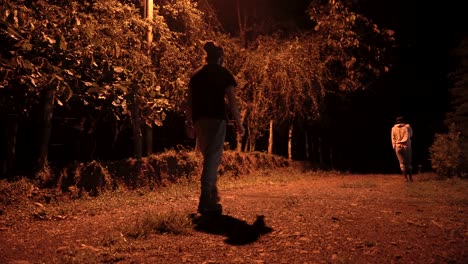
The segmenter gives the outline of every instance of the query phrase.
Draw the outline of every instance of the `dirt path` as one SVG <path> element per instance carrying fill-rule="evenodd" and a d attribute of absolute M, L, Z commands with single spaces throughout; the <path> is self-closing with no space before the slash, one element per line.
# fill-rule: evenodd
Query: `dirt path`
<path fill-rule="evenodd" d="M 317 175 L 313 173 L 290 175 L 285 171 L 271 173 L 286 174 L 279 180 L 269 181 L 267 175 L 261 180 L 245 184 L 220 183 L 224 215 L 215 220 L 194 218 L 195 227 L 185 234 L 153 234 L 133 239 L 125 233 L 126 228 L 143 219 L 148 212 L 178 212 L 186 216 L 196 210 L 197 190 L 174 190 L 166 192 L 160 200 L 155 193 L 126 194 L 91 199 L 85 202 L 69 202 L 45 213 L 8 209 L 0 217 L 0 263 L 345 263 L 468 263 L 468 227 L 468 183 L 464 181 L 424 181 L 417 175 L 414 183 L 406 183 L 397 175 Z M 36 204 L 33 211 L 42 206 Z"/>

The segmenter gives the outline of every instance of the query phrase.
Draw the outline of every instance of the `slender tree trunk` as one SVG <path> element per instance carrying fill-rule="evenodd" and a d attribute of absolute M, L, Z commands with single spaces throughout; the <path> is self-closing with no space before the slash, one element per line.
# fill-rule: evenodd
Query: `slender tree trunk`
<path fill-rule="evenodd" d="M 244 148 L 244 152 L 249 152 L 250 150 L 250 137 L 248 134 L 247 136 Z"/>
<path fill-rule="evenodd" d="M 323 159 L 322 141 L 322 140 L 321 136 L 319 136 L 318 141 L 318 147 L 319 159 L 319 163 L 321 168 L 324 168 Z"/>
<path fill-rule="evenodd" d="M 310 157 L 310 154 L 309 141 L 307 129 L 304 133 L 305 145 L 305 159 L 308 161 Z"/>
<path fill-rule="evenodd" d="M 139 89 L 135 86 L 133 87 L 132 88 L 132 95 L 133 95 L 131 108 L 132 122 L 133 145 L 134 158 L 139 159 L 142 157 L 142 134 L 140 114 L 139 107 L 138 93 L 137 89 Z"/>
<path fill-rule="evenodd" d="M 236 134 L 236 150 L 237 152 L 241 152 L 242 150 L 242 137 L 240 135 Z"/>
<path fill-rule="evenodd" d="M 118 125 L 116 121 L 115 124 L 113 127 L 113 136 L 112 147 L 112 151 L 116 150 L 115 149 L 116 144 L 118 140 L 119 135 L 121 130 L 119 126 L 119 123 Z"/>
<path fill-rule="evenodd" d="M 40 142 L 39 153 L 37 165 L 37 172 L 44 170 L 48 165 L 48 153 L 51 134 L 52 126 L 53 110 L 53 106 L 55 94 L 55 90 L 47 89 L 45 93 L 44 100 L 43 116 L 42 125 L 43 125 L 42 130 Z"/>
<path fill-rule="evenodd" d="M 250 150 L 250 140 L 251 140 L 249 135 L 247 133 L 247 137 L 246 142 L 244 148 L 244 152 L 249 152 Z"/>
<path fill-rule="evenodd" d="M 317 145 L 316 141 L 312 138 L 311 143 L 310 141 L 310 146 L 311 152 L 310 159 L 314 164 L 317 163 Z"/>
<path fill-rule="evenodd" d="M 329 155 L 330 161 L 330 168 L 332 169 L 334 168 L 333 155 L 333 148 L 334 147 L 330 146 L 330 151 Z"/>
<path fill-rule="evenodd" d="M 145 153 L 147 157 L 153 153 L 153 127 L 145 124 Z M 153 20 L 153 0 L 145 0 L 145 18 L 149 20 Z M 147 51 L 148 55 L 151 56 L 151 44 L 153 40 L 153 30 L 152 25 L 148 27 L 146 38 L 147 36 L 147 46 L 148 44 Z"/>
<path fill-rule="evenodd" d="M 237 152 L 241 152 L 242 150 L 242 145 L 243 137 L 241 135 L 237 134 L 236 139 L 236 150 Z M 247 111 L 246 110 L 242 110 L 240 115 L 241 121 L 242 125 L 243 124 L 246 116 Z"/>
<path fill-rule="evenodd" d="M 249 136 L 249 150 L 250 152 L 254 152 L 255 151 L 256 139 L 254 136 Z"/>
<path fill-rule="evenodd" d="M 288 136 L 288 159 L 291 160 L 292 160 L 292 144 L 293 128 L 293 124 L 291 123 L 289 127 Z"/>
<path fill-rule="evenodd" d="M 239 37 L 244 47 L 247 47 L 246 33 L 247 15 L 242 16 L 241 12 L 240 1 L 238 0 L 236 2 L 237 15 L 239 31 Z"/>
<path fill-rule="evenodd" d="M 153 19 L 153 6 L 154 8 L 153 2 L 155 1 L 151 0 L 145 0 L 145 1 L 144 18 Z M 147 35 L 148 37 L 149 37 L 149 35 Z M 152 36 L 150 36 L 150 37 L 152 38 Z"/>
<path fill-rule="evenodd" d="M 314 142 L 313 138 L 314 139 L 312 136 L 312 140 L 310 142 L 310 147 L 311 151 L 310 160 L 313 162 L 311 163 L 315 163 L 316 161 L 315 152 L 316 154 L 315 150 L 316 152 L 316 147 L 314 143 Z"/>
<path fill-rule="evenodd" d="M 153 129 L 152 127 L 145 124 L 145 154 L 146 156 L 150 156 L 153 152 Z"/>
<path fill-rule="evenodd" d="M 270 121 L 269 134 L 268 152 L 268 154 L 272 155 L 273 153 L 273 143 L 274 145 L 273 140 L 274 139 L 273 136 L 274 136 L 273 131 L 273 126 L 274 122 L 272 118 Z"/>
<path fill-rule="evenodd" d="M 14 164 L 16 153 L 16 146 L 17 138 L 18 124 L 17 115 L 8 115 L 7 118 L 7 152 L 6 163 L 4 166 L 3 170 L 3 174 L 7 176 L 7 178 L 9 178 L 14 175 L 13 167 L 14 169 Z"/>
<path fill-rule="evenodd" d="M 248 17 L 249 15 L 245 8 L 242 10 L 240 3 L 242 1 L 237 0 L 236 3 L 236 7 L 239 32 L 239 36 L 240 42 L 243 46 L 245 48 L 249 47 L 248 46 L 247 32 L 248 30 Z"/>

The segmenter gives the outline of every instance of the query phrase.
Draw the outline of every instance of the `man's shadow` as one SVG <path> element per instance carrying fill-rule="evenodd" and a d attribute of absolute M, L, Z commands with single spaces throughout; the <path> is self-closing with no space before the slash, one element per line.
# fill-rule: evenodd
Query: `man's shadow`
<path fill-rule="evenodd" d="M 191 214 L 191 216 L 194 227 L 195 230 L 206 233 L 226 236 L 225 243 L 233 245 L 243 245 L 255 242 L 259 237 L 274 230 L 266 225 L 262 214 L 258 216 L 253 224 L 249 224 L 245 221 L 226 215 L 214 215 L 208 216 Z"/>

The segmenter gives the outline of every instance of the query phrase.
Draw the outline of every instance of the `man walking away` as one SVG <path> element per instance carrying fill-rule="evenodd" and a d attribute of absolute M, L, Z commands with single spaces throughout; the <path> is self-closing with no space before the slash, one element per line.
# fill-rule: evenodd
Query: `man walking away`
<path fill-rule="evenodd" d="M 400 116 L 396 118 L 396 124 L 392 127 L 391 132 L 391 137 L 392 145 L 399 163 L 400 169 L 406 181 L 413 182 L 412 175 L 412 164 L 411 166 L 412 158 L 412 154 L 411 139 L 413 135 L 413 131 L 410 125 L 406 123 L 403 117 Z"/>

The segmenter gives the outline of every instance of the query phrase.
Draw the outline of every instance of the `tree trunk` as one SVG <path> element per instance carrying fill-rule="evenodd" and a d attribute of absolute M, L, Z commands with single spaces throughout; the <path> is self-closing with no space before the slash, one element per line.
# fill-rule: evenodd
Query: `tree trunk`
<path fill-rule="evenodd" d="M 318 147 L 319 159 L 319 163 L 321 168 L 324 168 L 323 159 L 322 141 L 322 140 L 321 136 L 319 136 L 318 141 Z"/>
<path fill-rule="evenodd" d="M 133 144 L 134 158 L 139 159 L 142 157 L 142 140 L 141 123 L 139 113 L 138 101 L 137 98 L 136 91 L 134 91 L 134 94 L 133 103 L 131 107 L 132 113 L 132 124 Z"/>
<path fill-rule="evenodd" d="M 241 152 L 242 150 L 242 145 L 243 137 L 241 135 L 237 134 L 236 139 L 237 143 L 236 141 L 236 150 L 237 152 Z M 245 118 L 247 112 L 245 111 L 247 110 L 242 110 L 241 113 L 241 122 L 243 125 Z"/>
<path fill-rule="evenodd" d="M 18 124 L 17 115 L 8 115 L 7 118 L 7 153 L 6 162 L 3 169 L 3 175 L 6 175 L 7 178 L 11 178 L 14 174 L 13 167 L 14 169 L 14 164 L 16 153 L 16 146 L 17 138 Z"/>
<path fill-rule="evenodd" d="M 249 144 L 250 139 L 249 136 L 247 136 L 246 143 L 244 147 L 244 152 L 248 152 L 249 150 L 250 142 Z"/>
<path fill-rule="evenodd" d="M 314 143 L 314 138 L 312 137 L 310 142 L 310 146 L 311 152 L 310 159 L 312 163 L 316 163 L 316 145 Z"/>
<path fill-rule="evenodd" d="M 273 153 L 273 135 L 274 137 L 273 130 L 273 125 L 274 123 L 272 119 L 270 121 L 269 133 L 268 150 L 268 154 L 272 155 Z"/>
<path fill-rule="evenodd" d="M 288 160 L 292 160 L 292 144 L 293 128 L 293 124 L 291 123 L 289 127 L 288 136 Z"/>
<path fill-rule="evenodd" d="M 47 89 L 45 93 L 44 100 L 42 131 L 41 136 L 40 143 L 38 160 L 37 165 L 37 172 L 43 171 L 48 165 L 48 156 L 49 144 L 51 135 L 53 112 L 53 107 L 55 94 L 54 90 Z M 47 179 L 42 179 L 45 180 Z"/>
<path fill-rule="evenodd" d="M 153 130 L 152 126 L 145 125 L 145 153 L 147 157 L 153 153 Z M 153 0 L 145 0 L 145 18 L 149 20 L 153 20 Z M 146 36 L 147 44 L 147 53 L 151 58 L 151 44 L 153 40 L 153 29 L 151 25 L 148 28 Z"/>
<path fill-rule="evenodd" d="M 247 41 L 246 37 L 247 27 L 247 16 L 245 13 L 243 17 L 241 13 L 240 1 L 238 0 L 236 2 L 237 16 L 239 31 L 239 37 L 242 44 L 246 49 L 247 47 Z"/>
<path fill-rule="evenodd" d="M 151 156 L 149 155 L 153 154 L 153 130 L 152 126 L 149 126 L 145 124 L 145 155 L 147 156 Z"/>
<path fill-rule="evenodd" d="M 249 145 L 249 141 L 250 139 L 248 133 L 247 133 L 245 141 L 245 145 L 243 147 L 243 152 L 248 152 L 249 148 L 248 150 Z"/>
<path fill-rule="evenodd" d="M 153 17 L 153 0 L 145 0 L 144 17 L 145 18 L 152 19 Z"/>
<path fill-rule="evenodd" d="M 305 158 L 308 162 L 310 157 L 310 152 L 309 141 L 307 129 L 304 133 L 305 145 Z"/>
<path fill-rule="evenodd" d="M 255 150 L 256 142 L 256 138 L 252 136 L 249 136 L 249 150 L 250 152 L 254 152 Z"/>

